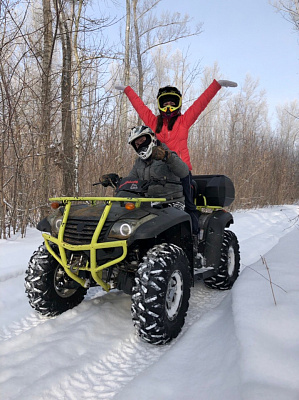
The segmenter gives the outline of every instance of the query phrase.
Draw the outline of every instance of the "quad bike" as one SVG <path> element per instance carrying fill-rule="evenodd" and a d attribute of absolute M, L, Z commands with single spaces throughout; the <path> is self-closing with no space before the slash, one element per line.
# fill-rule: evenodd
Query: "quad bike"
<path fill-rule="evenodd" d="M 232 181 L 224 175 L 193 175 L 194 198 L 199 214 L 200 235 L 192 235 L 190 216 L 182 210 L 172 207 L 168 207 L 163 198 L 147 198 L 144 193 L 151 182 L 123 180 L 119 182 L 117 175 L 112 174 L 111 185 L 117 184 L 128 192 L 130 197 L 66 197 L 50 199 L 54 212 L 38 224 L 37 229 L 43 231 L 44 242 L 31 257 L 25 277 L 25 288 L 31 306 L 42 315 L 52 317 L 58 315 L 82 302 L 89 287 L 100 286 L 107 292 L 113 289 L 121 290 L 132 297 L 132 305 L 131 310 L 133 322 L 140 337 L 147 342 L 154 344 L 165 344 L 177 336 L 183 327 L 189 304 L 190 289 L 196 279 L 202 279 L 206 286 L 213 289 L 224 290 L 231 289 L 239 274 L 240 264 L 239 245 L 235 234 L 227 229 L 233 222 L 233 216 L 222 208 L 231 204 L 234 199 L 234 187 Z"/>

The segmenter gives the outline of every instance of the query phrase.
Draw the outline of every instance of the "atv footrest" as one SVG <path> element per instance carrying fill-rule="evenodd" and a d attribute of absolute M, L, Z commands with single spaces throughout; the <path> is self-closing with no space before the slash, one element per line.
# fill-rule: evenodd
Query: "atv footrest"
<path fill-rule="evenodd" d="M 212 267 L 202 267 L 200 268 L 195 268 L 194 271 L 194 276 L 196 276 L 199 280 L 206 279 L 214 275 L 215 273 L 215 269 Z"/>

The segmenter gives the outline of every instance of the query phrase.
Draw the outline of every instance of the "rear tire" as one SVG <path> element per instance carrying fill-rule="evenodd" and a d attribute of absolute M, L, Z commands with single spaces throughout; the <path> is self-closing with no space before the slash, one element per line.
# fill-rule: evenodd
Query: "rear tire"
<path fill-rule="evenodd" d="M 189 304 L 191 282 L 191 278 L 188 258 L 182 249 L 172 244 L 164 244 L 153 246 L 144 258 L 138 269 L 135 280 L 136 284 L 133 288 L 132 297 L 132 314 L 133 322 L 140 337 L 147 342 L 159 345 L 166 343 L 177 337 L 183 327 Z"/>
<path fill-rule="evenodd" d="M 236 235 L 231 231 L 225 229 L 221 250 L 221 259 L 218 274 L 204 280 L 205 285 L 210 288 L 220 290 L 227 290 L 231 289 L 234 283 L 239 276 L 240 268 L 240 261 L 239 244 Z"/>
<path fill-rule="evenodd" d="M 58 315 L 80 304 L 83 300 L 87 290 L 73 281 L 65 272 L 63 268 L 47 250 L 44 244 L 35 251 L 30 260 L 26 271 L 25 282 L 25 291 L 29 299 L 29 303 L 31 307 L 41 314 L 50 317 Z"/>

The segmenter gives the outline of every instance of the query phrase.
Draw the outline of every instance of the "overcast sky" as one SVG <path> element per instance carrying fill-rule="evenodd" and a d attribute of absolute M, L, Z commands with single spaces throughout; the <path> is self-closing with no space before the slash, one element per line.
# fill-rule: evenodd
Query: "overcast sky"
<path fill-rule="evenodd" d="M 265 88 L 270 109 L 270 113 L 274 111 L 276 105 L 299 98 L 299 33 L 294 31 L 293 25 L 282 17 L 267 0 L 162 0 L 159 7 L 170 12 L 178 12 L 192 16 L 194 24 L 203 22 L 203 33 L 196 37 L 188 39 L 194 60 L 201 60 L 202 68 L 213 65 L 216 60 L 224 78 L 236 81 L 241 86 L 248 72 L 254 79 L 259 79 L 260 90 Z M 118 0 L 118 12 L 125 11 L 125 0 Z M 180 48 L 187 47 L 186 43 L 179 42 L 175 45 Z M 113 15 L 113 8 L 107 12 Z"/>

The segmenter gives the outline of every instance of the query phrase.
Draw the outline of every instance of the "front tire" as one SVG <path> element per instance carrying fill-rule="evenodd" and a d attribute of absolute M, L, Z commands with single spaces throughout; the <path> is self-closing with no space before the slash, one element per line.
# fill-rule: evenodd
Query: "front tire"
<path fill-rule="evenodd" d="M 133 322 L 140 337 L 147 342 L 158 345 L 166 343 L 177 337 L 183 327 L 189 304 L 191 282 L 191 278 L 188 258 L 182 249 L 175 245 L 166 243 L 152 247 L 144 258 L 138 269 L 135 280 L 136 284 L 133 288 L 132 297 L 132 314 Z"/>
<path fill-rule="evenodd" d="M 234 283 L 239 276 L 240 268 L 240 259 L 239 244 L 236 235 L 231 231 L 225 229 L 221 250 L 221 257 L 219 269 L 217 275 L 211 277 L 204 280 L 205 285 L 210 288 L 220 290 L 227 290 L 231 289 Z"/>
<path fill-rule="evenodd" d="M 68 277 L 63 268 L 47 250 L 44 244 L 35 251 L 30 260 L 26 271 L 25 282 L 25 291 L 29 299 L 29 303 L 31 307 L 44 316 L 52 317 L 60 314 L 80 304 L 83 300 L 87 290 Z"/>

